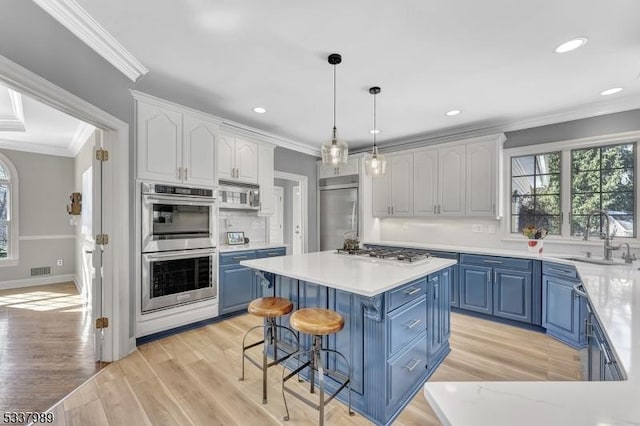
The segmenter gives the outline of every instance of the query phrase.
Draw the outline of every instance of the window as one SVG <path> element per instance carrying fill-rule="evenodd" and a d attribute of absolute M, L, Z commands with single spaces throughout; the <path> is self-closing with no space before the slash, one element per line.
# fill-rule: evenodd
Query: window
<path fill-rule="evenodd" d="M 17 173 L 14 166 L 4 155 L 0 154 L 0 265 L 16 264 L 18 256 L 17 250 L 18 246 L 17 201 Z"/>
<path fill-rule="evenodd" d="M 0 259 L 8 257 L 9 245 L 9 229 L 11 216 L 10 213 L 10 183 L 11 185 L 8 169 L 1 161 L 0 164 Z"/>
<path fill-rule="evenodd" d="M 636 150 L 637 141 L 629 140 L 629 133 L 604 137 L 546 144 L 546 152 L 538 147 L 514 148 L 508 159 L 511 163 L 510 184 L 504 191 L 511 203 L 510 222 L 506 227 L 511 234 L 520 234 L 525 226 L 532 225 L 538 228 L 546 228 L 549 234 L 564 237 L 582 238 L 586 232 L 587 220 L 592 212 L 601 212 L 606 214 L 593 214 L 589 224 L 589 234 L 596 238 L 606 231 L 608 215 L 609 219 L 609 234 L 618 237 L 638 238 L 636 211 L 635 165 L 639 154 Z"/>
<path fill-rule="evenodd" d="M 608 232 L 612 235 L 624 237 L 635 237 L 635 231 L 634 208 L 635 204 L 634 179 L 635 143 L 571 150 L 571 235 L 580 236 L 584 235 L 588 214 L 596 210 L 601 210 L 609 214 L 611 221 Z M 607 230 L 603 228 L 605 222 L 602 216 L 592 218 L 590 224 L 589 235 L 597 235 Z"/>
<path fill-rule="evenodd" d="M 520 233 L 522 229 L 532 224 L 539 228 L 546 228 L 549 234 L 560 234 L 561 220 L 560 173 L 560 151 L 546 154 L 532 155 L 516 157 L 511 158 L 511 201 L 512 205 L 511 232 Z"/>

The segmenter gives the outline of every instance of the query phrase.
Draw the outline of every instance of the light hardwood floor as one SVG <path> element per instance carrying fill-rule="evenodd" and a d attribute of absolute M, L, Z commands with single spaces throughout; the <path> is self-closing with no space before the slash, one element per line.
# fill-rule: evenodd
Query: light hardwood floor
<path fill-rule="evenodd" d="M 269 403 L 261 404 L 261 376 L 258 370 L 247 363 L 246 381 L 239 382 L 241 337 L 246 329 L 261 321 L 248 315 L 238 317 L 142 345 L 131 355 L 107 367 L 53 409 L 58 425 L 237 425 L 304 425 L 316 423 L 317 412 L 290 397 L 291 420 L 283 423 L 284 408 L 280 391 L 281 368 L 275 366 L 269 370 Z M 580 364 L 578 352 L 542 334 L 457 314 L 452 314 L 451 353 L 430 379 L 434 381 L 522 380 L 579 380 Z M 435 425 L 440 423 L 422 394 L 418 392 L 396 421 L 397 425 Z M 345 406 L 335 400 L 327 406 L 326 425 L 365 425 L 370 423 L 360 415 L 349 417 Z"/>
<path fill-rule="evenodd" d="M 43 411 L 48 409 L 70 392 L 82 384 L 96 372 L 94 360 L 91 321 L 74 284 L 70 282 L 0 291 L 0 411 Z"/>

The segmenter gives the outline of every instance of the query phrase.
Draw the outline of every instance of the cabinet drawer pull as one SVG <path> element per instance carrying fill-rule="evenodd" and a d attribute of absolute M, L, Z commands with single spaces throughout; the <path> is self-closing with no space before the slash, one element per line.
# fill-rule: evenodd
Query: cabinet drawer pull
<path fill-rule="evenodd" d="M 278 256 L 281 254 L 277 252 L 271 252 L 267 254 L 269 255 L 267 256 Z"/>
<path fill-rule="evenodd" d="M 421 320 L 419 319 L 413 319 L 404 324 L 403 325 L 409 329 L 411 329 L 421 322 Z"/>
<path fill-rule="evenodd" d="M 484 260 L 483 259 L 484 263 L 496 264 L 500 264 L 504 263 L 502 261 L 490 260 Z"/>
<path fill-rule="evenodd" d="M 418 288 L 408 288 L 410 289 L 405 289 L 403 292 L 407 295 L 412 295 L 417 293 L 422 289 Z"/>
<path fill-rule="evenodd" d="M 416 366 L 420 363 L 421 360 L 419 359 L 411 359 L 407 365 L 402 368 L 405 368 L 410 372 L 414 370 Z"/>
<path fill-rule="evenodd" d="M 233 260 L 247 259 L 249 257 L 247 256 L 235 256 L 237 257 L 233 257 Z"/>

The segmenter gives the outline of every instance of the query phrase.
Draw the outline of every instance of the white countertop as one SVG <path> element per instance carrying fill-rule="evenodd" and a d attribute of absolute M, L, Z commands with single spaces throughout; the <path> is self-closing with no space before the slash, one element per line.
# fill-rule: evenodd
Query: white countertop
<path fill-rule="evenodd" d="M 561 255 L 557 257 L 547 254 L 542 257 L 525 251 L 473 248 L 459 246 L 396 242 L 368 242 L 373 244 L 536 259 L 575 265 L 597 316 L 628 379 L 620 382 L 427 382 L 424 387 L 425 396 L 444 424 L 461 425 L 591 425 L 598 426 L 628 424 L 640 424 L 640 275 L 639 264 L 604 266 L 568 261 Z"/>
<path fill-rule="evenodd" d="M 250 250 L 267 249 L 272 248 L 287 247 L 287 245 L 282 243 L 276 243 L 254 242 L 250 242 L 246 244 L 234 245 L 220 244 L 217 248 L 218 252 L 220 253 L 237 251 Z"/>
<path fill-rule="evenodd" d="M 406 264 L 390 261 L 338 254 L 334 251 L 325 251 L 289 256 L 283 256 L 252 260 L 241 261 L 240 264 L 256 269 L 347 291 L 364 296 L 373 296 L 455 264 L 455 260 L 433 258 L 414 264 Z"/>

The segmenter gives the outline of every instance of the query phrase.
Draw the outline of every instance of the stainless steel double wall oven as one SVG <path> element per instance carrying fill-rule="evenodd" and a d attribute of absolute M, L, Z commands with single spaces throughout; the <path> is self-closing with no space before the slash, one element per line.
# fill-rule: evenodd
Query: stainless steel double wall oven
<path fill-rule="evenodd" d="M 216 293 L 216 264 L 217 260 L 216 245 L 216 202 L 214 189 L 185 187 L 153 183 L 142 183 L 142 312 L 146 312 L 215 297 Z"/>

